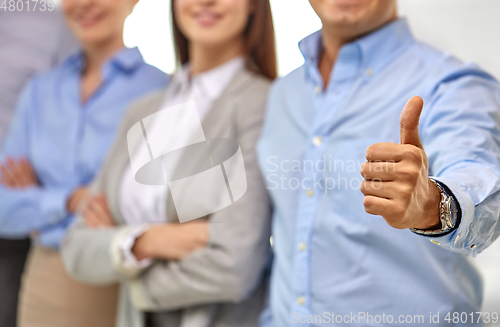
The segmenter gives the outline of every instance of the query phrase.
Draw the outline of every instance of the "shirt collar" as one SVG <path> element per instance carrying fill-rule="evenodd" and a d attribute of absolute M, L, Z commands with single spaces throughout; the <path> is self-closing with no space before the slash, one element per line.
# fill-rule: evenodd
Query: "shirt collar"
<path fill-rule="evenodd" d="M 238 71 L 244 67 L 245 60 L 241 55 L 217 67 L 205 72 L 191 76 L 190 71 L 189 64 L 185 64 L 175 76 L 174 78 L 180 85 L 183 90 L 192 85 L 195 85 L 201 88 L 203 93 L 213 100 L 219 97 Z"/>
<path fill-rule="evenodd" d="M 131 71 L 140 65 L 144 63 L 143 57 L 137 47 L 132 48 L 125 48 L 120 51 L 114 56 L 109 60 L 121 68 L 126 71 Z"/>
<path fill-rule="evenodd" d="M 344 45 L 340 48 L 335 69 L 341 68 L 337 64 L 341 64 L 345 61 L 354 64 L 356 61 L 358 67 L 364 69 L 368 78 L 373 74 L 377 73 L 387 63 L 401 50 L 415 41 L 405 18 L 400 18 L 390 23 L 371 33 Z M 317 31 L 300 41 L 299 46 L 307 64 L 315 66 L 316 68 L 323 48 L 322 44 L 321 31 Z"/>
<path fill-rule="evenodd" d="M 116 67 L 126 72 L 132 71 L 140 65 L 144 63 L 143 57 L 137 47 L 132 48 L 124 48 L 120 50 L 109 59 L 103 64 L 102 68 L 104 72 L 111 69 L 111 67 Z M 83 52 L 80 48 L 79 50 L 70 55 L 66 60 L 66 63 L 78 71 L 82 70 L 84 63 L 84 57 Z"/>

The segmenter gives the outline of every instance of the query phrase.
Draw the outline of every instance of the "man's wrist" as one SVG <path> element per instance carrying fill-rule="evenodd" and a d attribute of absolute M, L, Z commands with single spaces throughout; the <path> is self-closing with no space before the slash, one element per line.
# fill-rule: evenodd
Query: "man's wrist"
<path fill-rule="evenodd" d="M 419 224 L 419 226 L 414 226 L 413 228 L 421 230 L 439 230 L 442 228 L 442 224 L 440 216 L 441 215 L 440 210 L 441 194 L 440 190 L 436 187 L 436 183 L 430 179 L 428 180 L 430 193 L 429 200 L 425 210 L 422 224 Z"/>
<path fill-rule="evenodd" d="M 454 196 L 447 187 L 447 186 L 437 181 L 432 178 L 428 179 L 434 184 L 439 191 L 440 197 L 441 199 L 438 206 L 439 210 L 439 218 L 441 222 L 440 227 L 436 226 L 428 227 L 427 229 L 411 228 L 409 229 L 413 232 L 420 235 L 431 236 L 435 237 L 438 236 L 443 236 L 448 234 L 454 231 L 458 227 L 460 219 L 459 209 L 457 210 L 458 205 Z"/>

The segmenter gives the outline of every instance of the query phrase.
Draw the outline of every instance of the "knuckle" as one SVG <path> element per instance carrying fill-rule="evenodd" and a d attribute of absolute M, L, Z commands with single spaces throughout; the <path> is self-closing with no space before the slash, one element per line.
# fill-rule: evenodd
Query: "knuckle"
<path fill-rule="evenodd" d="M 365 212 L 369 214 L 376 215 L 377 213 L 377 208 L 372 198 L 370 197 L 365 197 L 363 201 Z"/>
<path fill-rule="evenodd" d="M 402 175 L 404 180 L 413 182 L 417 180 L 419 176 L 420 172 L 416 167 L 412 166 L 408 166 L 402 169 L 401 169 L 399 173 Z"/>
<path fill-rule="evenodd" d="M 368 170 L 368 164 L 365 160 L 365 162 L 363 162 L 360 168 L 360 172 L 363 177 L 364 177 L 364 176 Z"/>
<path fill-rule="evenodd" d="M 367 187 L 366 182 L 365 180 L 361 182 L 360 186 L 360 190 L 365 196 L 367 192 Z"/>
<path fill-rule="evenodd" d="M 365 208 L 365 210 L 368 210 L 372 208 L 373 201 L 372 201 L 370 197 L 366 197 L 366 195 L 363 200 L 363 204 Z"/>
<path fill-rule="evenodd" d="M 381 186 L 382 187 L 380 179 L 376 178 L 375 179 L 368 181 L 367 181 L 366 185 L 367 189 L 374 190 L 380 190 Z"/>
<path fill-rule="evenodd" d="M 407 145 L 406 144 L 404 153 L 405 157 L 411 160 L 419 162 L 422 161 L 422 155 L 421 150 L 414 146 L 410 145 Z"/>
<path fill-rule="evenodd" d="M 373 153 L 373 146 L 375 145 L 373 145 L 369 146 L 366 150 L 366 158 L 368 159 L 372 157 Z"/>
<path fill-rule="evenodd" d="M 372 208 L 366 207 L 365 206 L 365 211 L 366 213 L 374 215 L 375 213 Z"/>
<path fill-rule="evenodd" d="M 380 150 L 380 144 L 376 143 L 371 145 L 366 149 L 366 158 L 368 159 L 372 157 L 372 156 L 376 154 L 376 152 Z"/>
<path fill-rule="evenodd" d="M 399 188 L 398 192 L 405 198 L 406 198 L 412 195 L 413 191 L 413 187 L 409 186 L 411 185 L 402 184 Z"/>

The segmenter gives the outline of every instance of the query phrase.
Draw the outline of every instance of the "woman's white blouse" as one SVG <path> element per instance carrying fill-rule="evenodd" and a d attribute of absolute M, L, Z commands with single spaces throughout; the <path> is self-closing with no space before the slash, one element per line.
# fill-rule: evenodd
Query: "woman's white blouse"
<path fill-rule="evenodd" d="M 127 238 L 123 238 L 120 246 L 122 259 L 130 265 L 137 267 L 137 262 L 130 251 L 137 237 L 143 233 L 148 224 L 162 223 L 166 221 L 168 185 L 144 185 L 136 182 L 130 163 L 129 163 L 124 171 L 119 192 L 119 206 L 127 225 L 138 226 L 134 233 L 129 234 Z M 193 100 L 194 100 L 201 122 L 215 101 L 219 97 L 238 71 L 244 67 L 244 57 L 238 57 L 209 71 L 192 76 L 188 65 L 183 66 L 181 70 L 174 75 L 172 83 L 180 84 L 180 92 L 176 93 L 174 97 L 165 98 L 160 110 Z M 160 145 L 166 148 L 172 148 L 173 142 L 180 143 L 179 134 L 174 137 L 168 137 L 170 130 L 183 130 L 182 135 L 190 136 L 189 126 L 180 127 L 179 123 L 183 121 L 182 116 L 173 118 L 168 115 L 158 115 L 158 119 L 152 122 L 148 130 L 148 139 L 157 139 L 166 140 Z M 131 159 L 140 162 L 146 162 L 150 160 L 150 156 L 146 147 L 139 146 Z M 144 261 L 141 266 L 147 265 L 149 261 Z"/>

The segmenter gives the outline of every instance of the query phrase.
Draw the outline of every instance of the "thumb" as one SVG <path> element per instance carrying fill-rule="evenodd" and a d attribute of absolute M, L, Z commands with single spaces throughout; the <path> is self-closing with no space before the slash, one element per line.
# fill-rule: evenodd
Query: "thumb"
<path fill-rule="evenodd" d="M 424 103 L 422 97 L 414 96 L 408 101 L 403 110 L 400 117 L 400 143 L 413 145 L 419 148 L 423 149 L 420 139 L 418 129 L 419 121 L 422 110 Z"/>

